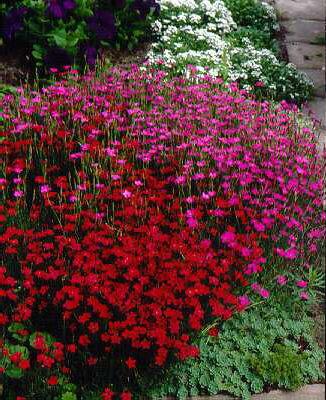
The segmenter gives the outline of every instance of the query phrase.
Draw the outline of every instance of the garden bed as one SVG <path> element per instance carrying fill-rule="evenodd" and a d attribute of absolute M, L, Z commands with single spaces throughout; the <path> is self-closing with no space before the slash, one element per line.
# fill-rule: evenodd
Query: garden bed
<path fill-rule="evenodd" d="M 247 0 L 190 2 L 163 0 L 160 16 L 156 15 L 156 34 L 147 65 L 142 65 L 146 46 L 136 54 L 128 51 L 130 66 L 121 51 L 110 49 L 120 67 L 107 67 L 83 74 L 64 64 L 53 70 L 47 85 L 25 85 L 4 95 L 0 101 L 1 118 L 0 209 L 0 382 L 5 400 L 99 400 L 179 397 L 227 393 L 249 400 L 252 394 L 279 388 L 292 390 L 309 383 L 323 382 L 324 353 L 315 338 L 312 313 L 323 300 L 325 227 L 326 214 L 323 205 L 325 166 L 312 123 L 305 119 L 293 101 L 301 102 L 309 93 L 309 84 L 276 56 L 279 51 L 274 38 L 276 20 L 269 7 Z M 264 57 L 274 62 L 275 72 L 265 76 Z M 77 12 L 82 2 L 70 0 L 59 8 L 69 3 L 69 12 Z M 259 58 L 256 64 L 243 58 L 249 50 Z M 175 59 L 160 63 L 166 47 Z M 280 69 L 289 73 L 282 84 L 276 73 Z M 292 101 L 275 102 L 275 93 Z M 199 58 L 198 52 L 211 54 L 211 60 Z M 183 55 L 195 52 L 191 61 Z M 87 0 L 82 7 L 91 7 Z M 264 47 L 269 42 L 273 50 Z"/>

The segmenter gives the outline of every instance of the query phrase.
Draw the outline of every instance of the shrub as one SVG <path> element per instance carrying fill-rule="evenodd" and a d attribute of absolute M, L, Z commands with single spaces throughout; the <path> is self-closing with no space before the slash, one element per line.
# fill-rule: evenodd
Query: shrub
<path fill-rule="evenodd" d="M 278 29 L 274 8 L 267 3 L 256 0 L 223 0 L 228 9 L 229 9 L 236 24 L 243 27 L 251 27 L 268 33 Z"/>
<path fill-rule="evenodd" d="M 159 4 L 154 0 L 112 0 L 108 1 L 98 0 L 18 0 L 13 6 L 12 1 L 5 1 L 2 7 L 2 27 L 1 36 L 8 48 L 21 47 L 26 48 L 27 57 L 31 56 L 38 66 L 61 68 L 66 65 L 78 64 L 82 65 L 85 61 L 93 69 L 97 56 L 106 47 L 112 47 L 133 49 L 141 41 L 149 37 L 151 24 L 159 12 Z"/>
<path fill-rule="evenodd" d="M 181 360 L 199 355 L 191 340 L 207 325 L 229 319 L 234 313 L 243 309 L 254 299 L 270 296 L 264 282 L 274 282 L 277 289 L 280 273 L 285 280 L 284 289 L 294 302 L 308 302 L 313 285 L 308 278 L 313 265 L 318 265 L 325 217 L 322 207 L 322 174 L 325 168 L 318 155 L 316 138 L 310 129 L 297 126 L 297 109 L 286 104 L 274 105 L 252 99 L 235 84 L 227 85 L 222 80 L 209 77 L 173 78 L 170 82 L 163 71 L 141 71 L 134 66 L 130 71 L 111 69 L 108 74 L 98 77 L 61 74 L 67 78 L 37 92 L 22 88 L 14 95 L 5 95 L 0 103 L 4 128 L 1 134 L 1 169 L 0 244 L 1 248 L 0 287 L 0 326 L 4 340 L 1 362 L 5 375 L 8 359 L 19 369 L 22 361 L 31 365 L 21 379 L 28 388 L 28 370 L 42 369 L 45 382 L 59 371 L 84 386 L 90 380 L 113 383 L 119 391 L 133 386 L 137 373 L 161 366 L 175 357 Z M 31 338 L 26 345 L 30 355 L 18 353 L 15 358 L 5 343 L 17 345 L 10 329 L 13 323 L 23 324 L 23 332 Z M 260 279 L 262 270 L 266 278 Z"/>
<path fill-rule="evenodd" d="M 243 48 L 245 49 L 248 43 L 247 39 L 249 38 L 249 43 L 253 45 L 256 50 L 260 50 L 265 49 L 272 51 L 275 56 L 278 57 L 280 56 L 280 50 L 279 45 L 272 32 L 266 32 L 256 28 L 252 27 L 239 27 L 237 30 L 233 31 L 228 35 L 228 39 L 231 43 L 233 47 Z"/>

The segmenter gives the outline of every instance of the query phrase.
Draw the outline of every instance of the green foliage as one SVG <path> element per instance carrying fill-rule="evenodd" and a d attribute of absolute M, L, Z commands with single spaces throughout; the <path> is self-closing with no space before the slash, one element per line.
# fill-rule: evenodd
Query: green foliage
<path fill-rule="evenodd" d="M 234 20 L 237 24 L 243 27 L 251 27 L 256 28 L 262 31 L 271 32 L 276 28 L 276 17 L 274 13 L 271 8 L 267 4 L 263 4 L 257 0 L 224 0 L 224 2 L 228 8 L 231 12 Z"/>
<path fill-rule="evenodd" d="M 255 355 L 250 362 L 253 369 L 263 380 L 273 385 L 277 385 L 286 388 L 284 389 L 294 390 L 298 388 L 303 381 L 303 375 L 301 365 L 307 357 L 305 354 L 299 354 L 292 346 L 277 343 L 273 348 L 272 351 L 267 354 Z"/>
<path fill-rule="evenodd" d="M 51 67 L 61 67 L 65 65 L 72 65 L 76 67 L 84 67 L 86 61 L 93 69 L 96 56 L 100 54 L 104 48 L 123 48 L 133 50 L 140 42 L 149 38 L 151 34 L 151 25 L 158 13 L 158 7 L 157 3 L 151 3 L 153 7 L 135 8 L 133 0 L 118 1 L 88 0 L 73 0 L 73 7 L 65 9 L 63 1 L 51 2 L 47 0 L 19 0 L 14 2 L 6 0 L 1 3 L 0 10 L 0 17 L 3 22 L 0 32 L 0 39 L 8 51 L 18 48 L 25 50 L 27 59 L 32 60 L 41 72 L 44 66 Z M 93 29 L 90 24 L 91 17 L 104 15 L 103 20 L 93 22 Z M 103 29 L 110 32 L 104 40 L 103 36 Z M 25 10 L 20 15 L 16 16 L 17 10 Z M 62 14 L 58 13 L 60 9 Z"/>
<path fill-rule="evenodd" d="M 245 47 L 245 38 L 249 39 L 250 41 L 257 50 L 262 49 L 267 49 L 272 51 L 276 56 L 280 56 L 280 49 L 277 41 L 272 33 L 273 32 L 269 32 L 263 31 L 255 27 L 239 27 L 237 30 L 233 31 L 229 34 L 228 39 L 233 47 Z"/>
<path fill-rule="evenodd" d="M 277 387 L 287 389 L 294 389 L 304 384 L 321 380 L 323 376 L 321 369 L 324 355 L 313 337 L 313 322 L 306 314 L 298 313 L 294 315 L 278 306 L 270 306 L 255 307 L 224 323 L 217 338 L 204 335 L 198 341 L 201 353 L 200 358 L 187 360 L 186 362 L 171 366 L 164 371 L 151 378 L 143 378 L 142 387 L 144 395 L 154 398 L 160 398 L 166 396 L 176 396 L 181 399 L 191 395 L 206 394 L 214 395 L 221 392 L 225 392 L 246 399 L 250 399 L 252 393 L 260 393 L 267 387 Z"/>

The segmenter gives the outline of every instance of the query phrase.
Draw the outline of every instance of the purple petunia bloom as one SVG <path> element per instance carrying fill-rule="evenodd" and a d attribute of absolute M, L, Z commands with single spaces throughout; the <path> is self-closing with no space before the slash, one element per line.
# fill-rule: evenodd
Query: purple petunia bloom
<path fill-rule="evenodd" d="M 141 19 L 145 19 L 148 14 L 153 10 L 154 14 L 158 15 L 160 11 L 160 5 L 155 1 L 157 0 L 134 0 L 132 7 L 134 9 Z"/>
<path fill-rule="evenodd" d="M 86 62 L 90 68 L 90 69 L 94 69 L 96 64 L 97 54 L 97 50 L 95 47 L 88 44 L 84 46 L 82 50 L 83 50 L 86 61 Z"/>
<path fill-rule="evenodd" d="M 60 70 L 62 70 L 64 66 L 72 65 L 72 60 L 70 56 L 64 49 L 57 47 L 51 47 L 53 48 L 49 48 L 45 56 L 44 61 L 45 64 L 48 69 L 52 68 L 56 68 Z"/>
<path fill-rule="evenodd" d="M 48 6 L 47 10 L 49 14 L 55 18 L 60 19 L 65 18 L 68 12 L 72 10 L 76 7 L 76 4 L 74 0 L 49 0 L 48 2 Z"/>
<path fill-rule="evenodd" d="M 123 8 L 125 5 L 126 1 L 124 0 L 113 0 L 113 3 L 114 7 L 118 8 L 119 9 Z"/>
<path fill-rule="evenodd" d="M 10 10 L 6 16 L 5 17 L 3 22 L 2 33 L 5 39 L 12 40 L 17 32 L 23 27 L 23 19 L 24 15 L 28 12 L 28 8 L 26 7 L 21 7 L 19 8 Z"/>
<path fill-rule="evenodd" d="M 89 18 L 89 29 L 97 35 L 98 39 L 103 40 L 111 40 L 115 38 L 116 32 L 115 20 L 113 15 L 111 12 L 103 10 L 97 10 L 91 18 Z"/>

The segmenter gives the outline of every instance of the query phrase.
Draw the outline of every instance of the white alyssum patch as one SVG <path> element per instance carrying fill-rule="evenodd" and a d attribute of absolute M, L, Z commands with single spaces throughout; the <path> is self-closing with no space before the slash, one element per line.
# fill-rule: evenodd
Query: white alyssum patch
<path fill-rule="evenodd" d="M 241 81 L 244 88 L 250 90 L 257 80 L 263 83 L 276 93 L 280 91 L 285 93 L 290 87 L 290 98 L 294 98 L 298 95 L 296 85 L 311 85 L 307 78 L 290 65 L 286 66 L 279 61 L 272 51 L 265 49 L 256 49 L 250 39 L 246 38 L 242 40 L 241 47 L 234 47 L 227 35 L 238 29 L 229 10 L 223 0 L 161 0 L 161 15 L 159 20 L 155 22 L 153 27 L 158 41 L 153 43 L 148 54 L 148 64 L 163 64 L 167 67 L 173 67 L 176 72 L 183 73 L 187 71 L 189 65 L 196 66 L 199 74 L 204 74 L 208 73 L 215 76 L 220 76 L 227 81 Z M 274 30 L 279 29 L 274 8 L 267 3 L 262 3 L 266 10 L 266 18 L 275 22 Z M 285 71 L 284 86 L 282 76 L 274 76 L 278 83 L 278 87 L 274 82 L 273 71 Z"/>

